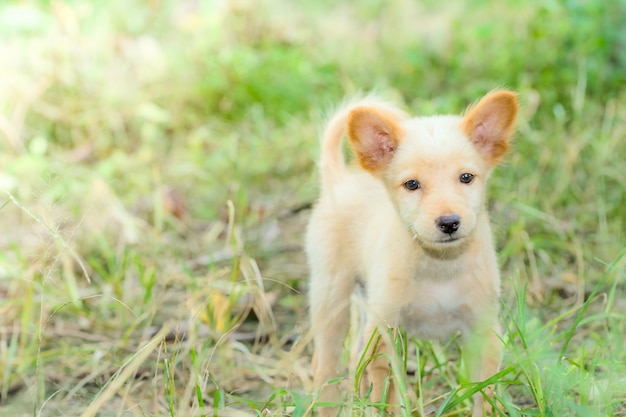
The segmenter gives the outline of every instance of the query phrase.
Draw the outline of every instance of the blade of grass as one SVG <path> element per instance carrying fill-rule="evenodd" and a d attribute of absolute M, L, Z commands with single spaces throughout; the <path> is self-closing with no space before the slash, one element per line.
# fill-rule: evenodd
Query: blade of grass
<path fill-rule="evenodd" d="M 609 277 L 613 267 L 619 262 L 626 252 L 624 250 L 612 263 L 595 285 L 592 291 L 583 304 L 566 334 L 565 340 L 561 348 L 557 362 L 560 363 L 565 358 L 565 354 L 573 337 L 583 318 L 591 302 L 595 297 L 604 283 Z"/>
<path fill-rule="evenodd" d="M 139 367 L 153 352 L 170 332 L 174 326 L 170 324 L 166 324 L 149 341 L 127 360 L 122 366 L 100 391 L 94 400 L 80 416 L 83 417 L 92 417 L 96 416 L 100 408 L 115 395 L 116 392 L 123 387 L 126 382 L 136 373 Z"/>
<path fill-rule="evenodd" d="M 192 347 L 190 351 L 191 357 L 191 362 L 194 369 L 196 380 L 194 384 L 195 393 L 199 408 L 201 413 L 201 417 L 206 417 L 205 410 L 205 406 L 203 396 L 203 391 L 198 381 L 197 368 L 198 370 L 197 354 L 196 349 Z"/>
<path fill-rule="evenodd" d="M 82 260 L 75 250 L 70 247 L 63 237 L 46 222 L 18 201 L 10 191 L 2 189 L 2 190 L 17 207 L 38 223 L 45 227 L 48 232 L 62 245 L 74 259 L 80 267 L 87 282 L 91 284 L 91 280 L 86 268 Z"/>

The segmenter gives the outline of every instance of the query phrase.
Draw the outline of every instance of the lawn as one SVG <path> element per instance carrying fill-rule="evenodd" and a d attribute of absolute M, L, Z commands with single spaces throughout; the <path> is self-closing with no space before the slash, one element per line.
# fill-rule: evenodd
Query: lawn
<path fill-rule="evenodd" d="M 303 416 L 315 413 L 317 394 L 312 386 L 306 300 L 307 268 L 302 249 L 303 231 L 317 192 L 318 134 L 327 112 L 346 97 L 372 89 L 403 104 L 413 114 L 459 113 L 489 90 L 504 86 L 517 91 L 522 106 L 513 148 L 491 179 L 489 202 L 502 271 L 503 371 L 494 377 L 498 416 L 626 416 L 626 34 L 624 1 L 536 0 L 526 2 L 371 0 L 358 2 L 253 0 L 108 0 L 7 0 L 0 3 L 0 414 L 10 416 Z M 469 396 L 481 386 L 465 379 L 456 341 L 438 342 L 407 340 L 402 362 L 407 368 L 405 391 L 415 415 L 458 416 L 470 413 Z M 343 404 L 359 416 L 367 407 L 367 400 L 353 396 Z"/>

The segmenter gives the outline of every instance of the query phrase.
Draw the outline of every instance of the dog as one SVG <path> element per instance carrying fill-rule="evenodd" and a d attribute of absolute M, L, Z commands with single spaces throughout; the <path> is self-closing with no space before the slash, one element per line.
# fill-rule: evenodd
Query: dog
<path fill-rule="evenodd" d="M 364 316 L 359 344 L 369 358 L 360 384 L 362 392 L 370 392 L 369 401 L 378 402 L 385 398 L 397 407 L 386 409 L 389 414 L 398 413 L 394 382 L 388 383 L 391 348 L 382 336 L 389 329 L 405 329 L 409 335 L 424 339 L 443 339 L 461 333 L 464 356 L 471 381 L 483 381 L 498 372 L 502 350 L 498 315 L 499 309 L 500 277 L 485 200 L 488 177 L 509 148 L 518 110 L 517 96 L 514 92 L 500 89 L 487 94 L 461 116 L 445 115 L 425 117 L 411 117 L 394 105 L 374 97 L 367 97 L 342 107 L 329 119 L 321 140 L 320 171 L 320 197 L 311 214 L 306 233 L 306 252 L 310 270 L 309 307 L 314 351 L 312 364 L 314 384 L 320 389 L 320 401 L 338 402 L 340 393 L 337 384 L 326 383 L 340 375 L 341 355 L 349 327 L 352 296 L 356 289 L 362 289 Z M 479 392 L 473 396 L 473 417 L 492 413 L 490 405 Z M 354 154 L 354 164 L 346 164 L 342 150 L 345 135 Z M 336 415 L 338 408 L 318 407 L 321 416 Z M 379 335 L 376 343 L 371 342 L 373 335 Z"/>

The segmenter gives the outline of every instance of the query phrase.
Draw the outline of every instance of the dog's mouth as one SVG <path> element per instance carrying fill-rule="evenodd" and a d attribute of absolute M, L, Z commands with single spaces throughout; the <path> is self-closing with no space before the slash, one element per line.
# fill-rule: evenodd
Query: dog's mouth
<path fill-rule="evenodd" d="M 465 240 L 465 236 L 457 236 L 451 235 L 453 236 L 447 236 L 432 243 L 435 245 L 442 247 L 455 246 Z"/>
<path fill-rule="evenodd" d="M 463 242 L 466 238 L 466 236 L 460 235 L 455 234 L 442 236 L 438 239 L 431 239 L 425 238 L 421 236 L 414 230 L 412 230 L 413 237 L 420 245 L 432 248 L 434 249 L 439 248 L 443 248 L 455 246 Z"/>

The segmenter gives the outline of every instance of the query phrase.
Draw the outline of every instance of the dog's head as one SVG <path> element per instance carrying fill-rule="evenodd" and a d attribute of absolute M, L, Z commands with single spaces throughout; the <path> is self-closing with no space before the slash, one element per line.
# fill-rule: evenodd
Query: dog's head
<path fill-rule="evenodd" d="M 382 108 L 361 106 L 352 110 L 348 118 L 347 126 L 349 139 L 360 166 L 382 180 L 403 221 L 419 243 L 430 249 L 442 249 L 455 247 L 466 241 L 475 228 L 480 213 L 484 206 L 486 183 L 490 173 L 508 149 L 515 122 L 518 107 L 515 93 L 501 90 L 492 92 L 484 97 L 463 116 L 436 116 L 399 121 Z"/>

